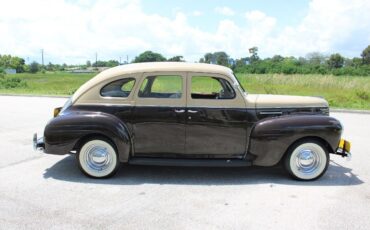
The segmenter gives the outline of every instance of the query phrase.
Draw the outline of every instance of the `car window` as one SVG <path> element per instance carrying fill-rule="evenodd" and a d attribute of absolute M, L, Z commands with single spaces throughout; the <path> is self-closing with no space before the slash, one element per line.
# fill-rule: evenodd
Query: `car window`
<path fill-rule="evenodd" d="M 124 79 L 119 79 L 121 80 L 114 81 L 106 85 L 102 88 L 100 92 L 101 96 L 106 97 L 128 97 L 130 94 L 132 90 L 135 83 L 135 79 L 133 78 L 126 78 Z"/>
<path fill-rule="evenodd" d="M 228 81 L 222 78 L 206 76 L 193 76 L 191 80 L 191 97 L 194 99 L 230 99 L 235 98 L 235 92 Z"/>
<path fill-rule="evenodd" d="M 153 98 L 181 98 L 182 94 L 182 78 L 181 76 L 173 75 L 162 75 L 158 76 L 149 76 L 145 78 L 140 88 L 138 97 Z"/>

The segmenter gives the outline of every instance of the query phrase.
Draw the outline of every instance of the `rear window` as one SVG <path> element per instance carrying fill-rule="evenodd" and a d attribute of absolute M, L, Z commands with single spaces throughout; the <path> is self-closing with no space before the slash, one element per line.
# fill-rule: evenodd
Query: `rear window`
<path fill-rule="evenodd" d="M 122 79 L 115 81 L 114 81 L 106 85 L 102 88 L 100 92 L 101 96 L 106 97 L 120 97 L 125 98 L 129 96 L 133 88 L 135 83 L 135 79 L 133 78 L 124 78 L 126 79 Z"/>

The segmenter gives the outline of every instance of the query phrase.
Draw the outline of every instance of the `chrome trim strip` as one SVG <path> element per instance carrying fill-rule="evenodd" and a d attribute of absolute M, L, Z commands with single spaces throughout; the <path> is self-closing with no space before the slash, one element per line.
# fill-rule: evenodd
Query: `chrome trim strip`
<path fill-rule="evenodd" d="M 329 107 L 321 106 L 313 106 L 315 105 L 308 106 L 310 105 L 304 106 L 300 106 L 296 105 L 298 106 L 292 106 L 276 107 L 258 107 L 257 105 L 256 109 L 258 110 L 259 109 L 284 109 L 299 108 L 327 108 Z M 258 103 L 257 104 L 258 106 Z"/>
<path fill-rule="evenodd" d="M 284 113 L 280 111 L 273 112 L 269 112 L 265 111 L 267 112 L 259 112 L 260 115 L 276 115 L 274 114 L 278 115 L 282 115 Z"/>

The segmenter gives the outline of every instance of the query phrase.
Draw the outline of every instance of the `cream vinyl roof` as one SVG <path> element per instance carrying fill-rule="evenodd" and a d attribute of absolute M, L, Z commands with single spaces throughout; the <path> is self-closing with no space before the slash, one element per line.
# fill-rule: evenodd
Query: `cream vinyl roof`
<path fill-rule="evenodd" d="M 147 63 L 139 63 L 123 65 L 111 68 L 103 71 L 88 81 L 79 88 L 72 97 L 72 102 L 76 101 L 78 98 L 88 90 L 96 85 L 101 82 L 121 75 L 133 73 L 158 72 L 197 72 L 212 73 L 216 73 L 228 76 L 232 76 L 232 69 L 222 66 L 210 64 L 200 63 L 173 62 L 149 62 Z"/>

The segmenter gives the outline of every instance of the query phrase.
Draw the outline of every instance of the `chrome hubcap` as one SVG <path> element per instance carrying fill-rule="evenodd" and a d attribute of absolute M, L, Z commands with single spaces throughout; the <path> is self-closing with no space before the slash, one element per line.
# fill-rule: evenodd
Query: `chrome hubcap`
<path fill-rule="evenodd" d="M 107 169 L 110 164 L 111 160 L 110 155 L 107 149 L 103 147 L 99 146 L 92 146 L 91 148 L 87 149 L 86 160 L 87 165 L 92 169 L 95 170 L 101 171 Z"/>
<path fill-rule="evenodd" d="M 318 154 L 314 151 L 309 149 L 304 149 L 299 152 L 296 159 L 296 166 L 300 172 L 309 174 L 315 172 L 318 168 L 320 164 L 320 158 Z"/>

